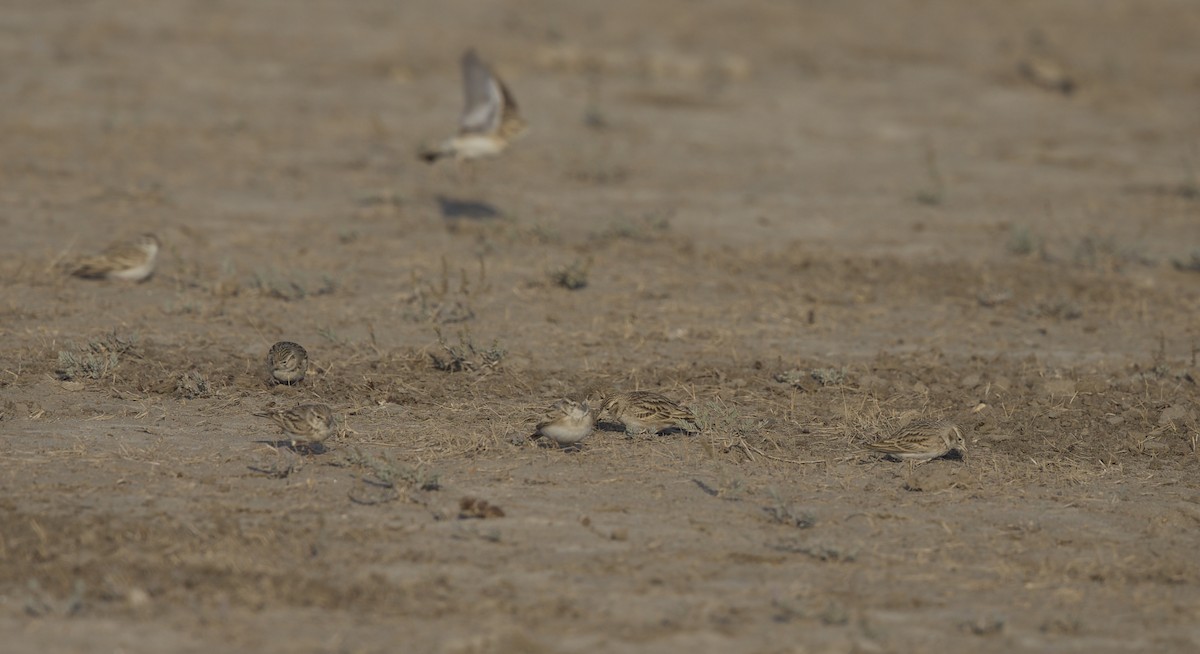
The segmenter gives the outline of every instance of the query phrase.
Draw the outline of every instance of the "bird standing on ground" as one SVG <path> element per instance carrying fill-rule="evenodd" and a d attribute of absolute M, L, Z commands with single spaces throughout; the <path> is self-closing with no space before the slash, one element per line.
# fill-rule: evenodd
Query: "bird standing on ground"
<path fill-rule="evenodd" d="M 330 407 L 324 404 L 302 404 L 290 409 L 278 409 L 255 413 L 254 416 L 270 418 L 289 438 L 292 447 L 310 447 L 324 442 L 334 431 L 334 416 Z"/>
<path fill-rule="evenodd" d="M 593 432 L 595 420 L 588 404 L 566 399 L 562 399 L 551 406 L 555 416 L 550 419 L 538 424 L 532 437 L 544 437 L 563 447 L 575 446 Z"/>
<path fill-rule="evenodd" d="M 691 411 L 663 395 L 647 391 L 635 391 L 613 395 L 605 400 L 601 407 L 601 415 L 606 414 L 624 425 L 627 433 L 637 433 L 642 432 L 659 433 L 671 429 L 677 429 L 688 432 L 699 431 L 695 416 Z"/>
<path fill-rule="evenodd" d="M 868 449 L 886 454 L 894 459 L 908 461 L 910 465 L 910 472 L 914 464 L 921 463 L 944 456 L 952 450 L 957 450 L 962 454 L 966 454 L 966 444 L 962 433 L 957 425 L 948 420 L 918 420 L 902 427 L 889 437 L 866 445 Z"/>
<path fill-rule="evenodd" d="M 267 365 L 273 382 L 291 385 L 302 381 L 306 373 L 308 362 L 307 351 L 301 345 L 288 341 L 281 341 L 274 344 L 270 349 L 267 356 Z"/>
<path fill-rule="evenodd" d="M 141 282 L 150 277 L 154 271 L 158 253 L 161 247 L 161 243 L 156 235 L 148 233 L 141 235 L 134 240 L 115 243 L 97 255 L 80 259 L 70 271 L 72 275 L 83 278 Z"/>

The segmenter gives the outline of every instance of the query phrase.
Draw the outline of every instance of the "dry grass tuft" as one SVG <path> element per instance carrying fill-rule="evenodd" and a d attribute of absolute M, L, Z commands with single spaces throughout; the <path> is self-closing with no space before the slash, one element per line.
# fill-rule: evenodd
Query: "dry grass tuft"
<path fill-rule="evenodd" d="M 86 379 L 100 380 L 110 376 L 120 363 L 121 356 L 132 352 L 137 342 L 137 334 L 123 336 L 115 330 L 97 340 L 88 342 L 86 346 L 72 346 L 71 349 L 58 351 L 58 372 L 59 379 L 67 380 Z"/>
<path fill-rule="evenodd" d="M 458 334 L 458 344 L 448 344 L 439 328 L 436 332 L 441 353 L 430 353 L 433 365 L 438 370 L 446 372 L 480 372 L 492 370 L 499 366 L 507 351 L 494 340 L 490 346 L 483 348 L 476 346 L 469 332 L 465 330 Z"/>
<path fill-rule="evenodd" d="M 588 276 L 591 265 L 591 259 L 581 260 L 577 259 L 571 263 L 553 270 L 549 274 L 551 281 L 555 284 L 569 290 L 578 290 L 584 288 L 588 285 Z"/>

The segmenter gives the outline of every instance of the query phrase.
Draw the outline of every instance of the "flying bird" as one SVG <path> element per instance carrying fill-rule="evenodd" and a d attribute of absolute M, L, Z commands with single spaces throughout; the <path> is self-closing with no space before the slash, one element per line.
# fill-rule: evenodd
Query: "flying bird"
<path fill-rule="evenodd" d="M 445 140 L 435 147 L 422 147 L 419 158 L 429 163 L 433 163 L 442 158 L 452 158 L 458 162 L 484 157 L 496 156 L 503 152 L 510 143 L 526 131 L 527 123 L 519 114 L 517 104 L 512 94 L 502 81 L 472 49 L 464 54 L 461 62 L 464 87 L 465 107 L 460 120 L 460 127 L 458 135 Z"/>

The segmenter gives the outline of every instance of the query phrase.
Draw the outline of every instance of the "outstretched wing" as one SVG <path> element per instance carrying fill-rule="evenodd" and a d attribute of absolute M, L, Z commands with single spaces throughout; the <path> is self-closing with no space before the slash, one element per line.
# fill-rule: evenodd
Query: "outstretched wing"
<path fill-rule="evenodd" d="M 508 94 L 487 66 L 472 49 L 467 51 L 462 57 L 462 70 L 464 86 L 465 107 L 460 122 L 460 132 L 464 134 L 473 133 L 492 133 L 499 127 L 506 98 Z"/>

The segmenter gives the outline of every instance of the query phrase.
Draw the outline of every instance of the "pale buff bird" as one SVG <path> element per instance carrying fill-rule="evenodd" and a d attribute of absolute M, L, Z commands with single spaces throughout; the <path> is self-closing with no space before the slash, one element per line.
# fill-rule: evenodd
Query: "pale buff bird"
<path fill-rule="evenodd" d="M 303 380 L 307 371 L 308 357 L 305 348 L 293 342 L 281 341 L 274 344 L 270 349 L 267 356 L 267 366 L 272 379 L 275 383 L 294 384 Z"/>
<path fill-rule="evenodd" d="M 519 114 L 517 104 L 512 94 L 504 84 L 473 50 L 469 50 L 463 55 L 461 64 L 464 87 L 465 107 L 461 117 L 459 134 L 433 147 L 422 148 L 419 154 L 420 158 L 430 163 L 449 157 L 459 162 L 477 158 L 499 155 L 508 145 L 526 131 L 527 123 Z"/>
<path fill-rule="evenodd" d="M 149 278 L 154 271 L 161 243 L 156 235 L 148 233 L 141 235 L 134 240 L 115 243 L 97 255 L 81 259 L 70 271 L 72 275 L 84 278 L 129 281 L 139 282 Z"/>
<path fill-rule="evenodd" d="M 1069 95 L 1076 89 L 1076 82 L 1067 70 L 1057 61 L 1045 56 L 1029 56 L 1018 63 L 1017 72 L 1029 82 L 1043 89 Z"/>
<path fill-rule="evenodd" d="M 594 431 L 595 417 L 587 404 L 563 398 L 550 407 L 554 415 L 551 419 L 538 424 L 532 438 L 544 437 L 563 447 L 570 447 L 575 446 Z"/>
<path fill-rule="evenodd" d="M 270 418 L 289 438 L 292 446 L 310 447 L 324 442 L 335 431 L 335 422 L 332 410 L 326 404 L 302 404 L 290 409 L 278 409 L 252 414 L 256 416 Z"/>
<path fill-rule="evenodd" d="M 954 449 L 965 456 L 966 450 L 966 443 L 962 433 L 955 423 L 945 420 L 918 420 L 902 427 L 886 439 L 866 444 L 868 449 L 885 454 L 895 459 L 909 462 L 910 466 L 944 456 Z"/>
<path fill-rule="evenodd" d="M 691 411 L 663 395 L 646 391 L 634 391 L 614 395 L 605 400 L 601 407 L 601 415 L 607 415 L 621 423 L 625 428 L 627 433 L 639 433 L 643 432 L 658 433 L 672 429 L 677 429 L 687 432 L 700 431 L 695 416 Z"/>

